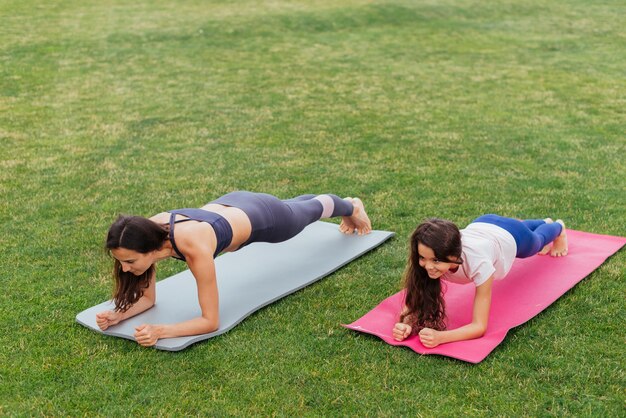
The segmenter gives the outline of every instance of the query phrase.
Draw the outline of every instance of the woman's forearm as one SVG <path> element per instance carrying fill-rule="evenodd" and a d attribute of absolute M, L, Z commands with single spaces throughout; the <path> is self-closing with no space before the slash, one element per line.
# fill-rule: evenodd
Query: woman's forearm
<path fill-rule="evenodd" d="M 216 320 L 212 320 L 202 317 L 198 317 L 193 319 L 175 324 L 156 325 L 158 338 L 170 338 L 184 336 L 196 335 L 209 333 L 217 330 L 219 326 L 219 322 Z"/>
<path fill-rule="evenodd" d="M 125 320 L 141 313 L 151 308 L 154 304 L 154 300 L 144 295 L 134 304 L 126 311 L 121 313 L 121 321 Z"/>

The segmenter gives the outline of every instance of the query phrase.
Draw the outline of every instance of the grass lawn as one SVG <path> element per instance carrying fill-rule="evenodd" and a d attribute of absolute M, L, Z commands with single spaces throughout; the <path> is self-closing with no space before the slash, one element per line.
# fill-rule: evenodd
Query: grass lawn
<path fill-rule="evenodd" d="M 626 39 L 623 28 L 626 5 L 618 0 L 492 1 L 482 0 L 208 1 L 60 1 L 0 0 L 0 54 L 0 283 L 0 415 L 93 416 L 162 415 L 398 416 L 624 416 L 626 398 L 624 308 L 626 252 L 621 251 L 536 318 L 518 328 L 479 366 L 436 356 L 420 356 L 407 349 L 390 347 L 376 338 L 341 328 L 339 324 L 354 321 L 400 287 L 410 233 L 424 217 L 440 216 L 464 225 L 480 214 L 494 212 L 509 216 L 563 218 L 570 228 L 603 234 L 626 235 Z M 396 231 L 395 239 L 327 278 L 256 313 L 227 334 L 176 353 L 142 348 L 133 342 L 99 335 L 73 322 L 75 314 L 111 296 L 111 262 L 102 250 L 106 230 L 119 212 L 149 216 L 167 209 L 199 206 L 224 193 L 239 189 L 268 192 L 284 198 L 303 193 L 326 192 L 363 198 L 376 228 Z M 159 264 L 159 280 L 186 268 L 173 260 Z"/>

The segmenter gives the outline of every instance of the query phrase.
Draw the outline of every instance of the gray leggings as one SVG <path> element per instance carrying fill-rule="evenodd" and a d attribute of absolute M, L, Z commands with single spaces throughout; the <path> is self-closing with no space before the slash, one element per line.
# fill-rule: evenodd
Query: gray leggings
<path fill-rule="evenodd" d="M 217 204 L 234 207 L 242 210 L 249 217 L 252 227 L 250 238 L 242 246 L 255 242 L 264 242 L 275 243 L 285 241 L 300 233 L 306 226 L 320 219 L 324 209 L 323 205 L 314 194 L 302 195 L 292 199 L 281 200 L 269 194 L 244 191 L 237 191 L 225 195 L 211 202 Z M 331 217 L 352 215 L 353 207 L 351 203 L 332 194 L 325 194 L 332 199 L 334 206 Z"/>

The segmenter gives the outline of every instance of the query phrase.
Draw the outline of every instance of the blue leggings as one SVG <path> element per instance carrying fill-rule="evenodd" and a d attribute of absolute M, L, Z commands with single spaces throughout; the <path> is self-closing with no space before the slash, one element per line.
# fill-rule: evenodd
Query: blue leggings
<path fill-rule="evenodd" d="M 256 242 L 264 242 L 275 243 L 285 241 L 295 236 L 310 224 L 320 219 L 324 209 L 322 204 L 314 194 L 302 195 L 292 199 L 281 200 L 269 194 L 244 191 L 237 191 L 225 195 L 211 202 L 241 209 L 250 219 L 252 230 L 251 235 L 244 245 Z M 332 194 L 326 194 L 332 199 L 334 206 L 331 217 L 352 215 L 353 207 L 351 203 Z"/>
<path fill-rule="evenodd" d="M 548 224 L 542 219 L 525 220 L 521 221 L 516 219 L 508 218 L 493 214 L 487 214 L 476 219 L 471 223 L 481 222 L 496 225 L 508 231 L 514 238 L 517 246 L 516 258 L 525 258 L 537 254 L 543 247 L 551 242 L 559 236 L 562 231 L 562 225 L 556 222 Z"/>

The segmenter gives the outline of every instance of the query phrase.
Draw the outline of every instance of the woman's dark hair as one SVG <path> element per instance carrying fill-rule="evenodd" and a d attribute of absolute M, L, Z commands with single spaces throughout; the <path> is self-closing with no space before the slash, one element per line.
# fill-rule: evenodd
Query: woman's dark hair
<path fill-rule="evenodd" d="M 105 246 L 108 251 L 119 248 L 123 248 L 136 251 L 144 254 L 161 248 L 164 242 L 168 237 L 168 229 L 146 218 L 138 216 L 128 216 L 120 215 L 109 228 Z M 145 289 L 149 287 L 150 281 L 155 272 L 155 266 L 153 265 L 141 275 L 137 276 L 129 272 L 124 272 L 121 263 L 115 259 L 113 273 L 115 280 L 115 287 L 113 298 L 116 306 L 115 310 L 123 312 L 127 310 L 142 297 Z"/>
<path fill-rule="evenodd" d="M 453 257 L 460 259 L 462 250 L 460 231 L 454 223 L 442 219 L 432 218 L 420 224 L 413 233 L 410 239 L 410 249 L 408 262 L 404 277 L 404 286 L 406 290 L 405 302 L 407 309 L 401 314 L 400 321 L 408 323 L 412 328 L 412 333 L 417 333 L 422 329 L 426 327 L 442 331 L 446 326 L 445 305 L 441 280 L 429 278 L 425 269 L 419 265 L 418 243 L 420 243 L 432 249 L 437 259 L 445 262 Z"/>

